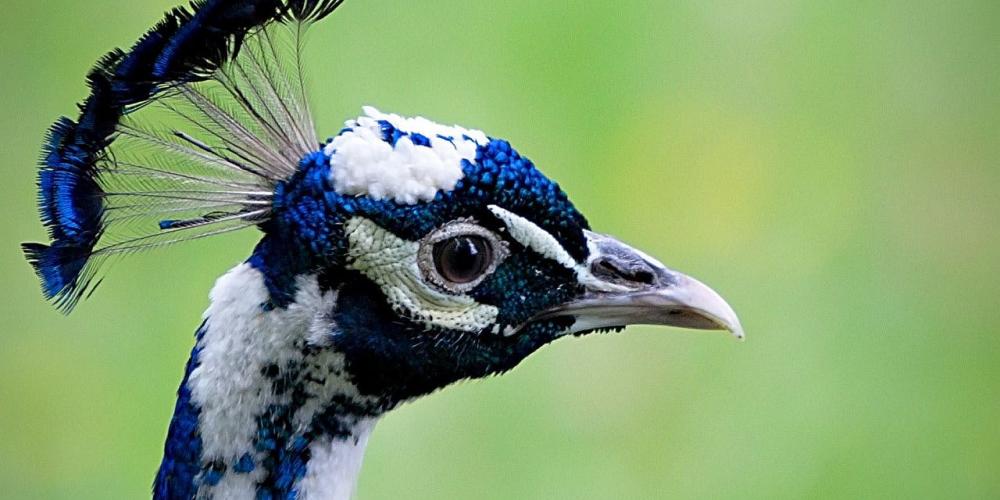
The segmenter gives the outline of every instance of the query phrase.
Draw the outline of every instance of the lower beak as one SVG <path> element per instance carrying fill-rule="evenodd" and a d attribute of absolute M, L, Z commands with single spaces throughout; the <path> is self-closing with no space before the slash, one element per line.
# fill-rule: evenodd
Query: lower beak
<path fill-rule="evenodd" d="M 703 330 L 727 330 L 738 339 L 744 339 L 744 331 L 734 310 L 717 292 L 695 279 L 667 268 L 651 257 L 615 239 L 594 233 L 588 233 L 591 252 L 583 281 L 585 289 L 583 296 L 548 310 L 537 316 L 537 320 L 571 316 L 575 320 L 570 334 L 633 325 L 661 325 Z"/>

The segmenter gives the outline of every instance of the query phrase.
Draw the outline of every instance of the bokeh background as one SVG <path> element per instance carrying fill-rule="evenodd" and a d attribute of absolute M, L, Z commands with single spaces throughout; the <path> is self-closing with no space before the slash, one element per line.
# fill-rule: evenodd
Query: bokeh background
<path fill-rule="evenodd" d="M 625 333 L 559 342 L 533 356 L 509 376 L 450 388 L 392 413 L 378 425 L 360 483 L 360 498 L 997 498 L 1000 494 L 1000 227 L 1000 3 L 992 1 L 811 2 L 787 0 L 724 1 L 504 2 L 355 0 L 313 31 L 309 59 L 321 134 L 333 133 L 364 104 L 474 127 L 510 140 L 563 185 L 596 228 L 616 235 L 717 287 L 741 314 L 749 339 L 742 345 L 723 335 L 634 327 Z M 67 319 L 44 302 L 17 243 L 45 238 L 34 209 L 34 166 L 45 128 L 84 96 L 83 74 L 106 49 L 129 44 L 175 0 L 6 0 L 0 20 L 0 134 L 3 146 L 0 231 L 0 498 L 140 498 L 148 495 L 180 376 L 212 282 L 251 250 L 253 231 L 122 260 L 97 294 Z"/>

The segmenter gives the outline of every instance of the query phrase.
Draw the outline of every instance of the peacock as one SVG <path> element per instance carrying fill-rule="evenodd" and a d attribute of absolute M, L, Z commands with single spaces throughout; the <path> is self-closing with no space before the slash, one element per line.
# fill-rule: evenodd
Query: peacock
<path fill-rule="evenodd" d="M 507 142 L 475 129 L 443 125 L 421 117 L 406 117 L 366 107 L 326 141 L 317 138 L 303 75 L 302 51 L 305 31 L 340 8 L 342 0 L 199 0 L 171 11 L 128 50 L 111 50 L 88 74 L 89 93 L 75 119 L 63 117 L 52 126 L 44 146 L 38 181 L 40 217 L 52 241 L 22 245 L 48 299 L 66 314 L 100 284 L 108 261 L 137 252 L 254 227 L 263 235 L 249 257 L 215 282 L 180 385 L 152 495 L 156 499 L 339 499 L 352 497 L 368 438 L 380 416 L 403 404 L 459 381 L 505 373 L 541 347 L 563 337 L 622 330 L 626 325 L 645 324 L 728 331 L 741 339 L 744 333 L 732 308 L 712 289 L 614 238 L 594 231 L 561 189 Z"/>

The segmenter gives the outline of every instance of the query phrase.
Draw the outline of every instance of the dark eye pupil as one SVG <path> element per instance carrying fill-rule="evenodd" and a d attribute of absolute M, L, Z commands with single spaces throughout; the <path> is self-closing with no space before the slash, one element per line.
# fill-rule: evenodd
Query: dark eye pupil
<path fill-rule="evenodd" d="M 435 265 L 440 275 L 448 281 L 459 284 L 470 283 L 484 274 L 488 269 L 492 261 L 492 250 L 489 244 L 484 238 L 477 236 L 461 236 L 437 243 L 434 248 L 434 255 Z"/>

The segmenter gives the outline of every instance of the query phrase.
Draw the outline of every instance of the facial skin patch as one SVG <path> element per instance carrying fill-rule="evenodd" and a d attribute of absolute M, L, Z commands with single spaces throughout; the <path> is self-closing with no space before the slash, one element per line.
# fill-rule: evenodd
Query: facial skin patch
<path fill-rule="evenodd" d="M 420 244 L 401 239 L 369 220 L 361 217 L 354 217 L 345 224 L 345 232 L 349 241 L 348 268 L 359 271 L 379 286 L 394 310 L 403 315 L 427 326 L 474 333 L 478 333 L 494 324 L 499 311 L 493 306 L 480 304 L 470 297 L 463 295 L 451 295 L 440 292 L 424 281 L 418 263 Z"/>
<path fill-rule="evenodd" d="M 463 176 L 462 161 L 474 161 L 478 147 L 490 142 L 482 131 L 440 125 L 424 118 L 404 118 L 394 114 L 385 114 L 372 107 L 365 107 L 363 116 L 347 122 L 345 130 L 326 146 L 324 152 L 330 157 L 331 176 L 336 193 L 353 196 L 364 195 L 376 200 L 390 199 L 398 203 L 410 205 L 433 200 L 439 191 L 451 191 Z"/>

